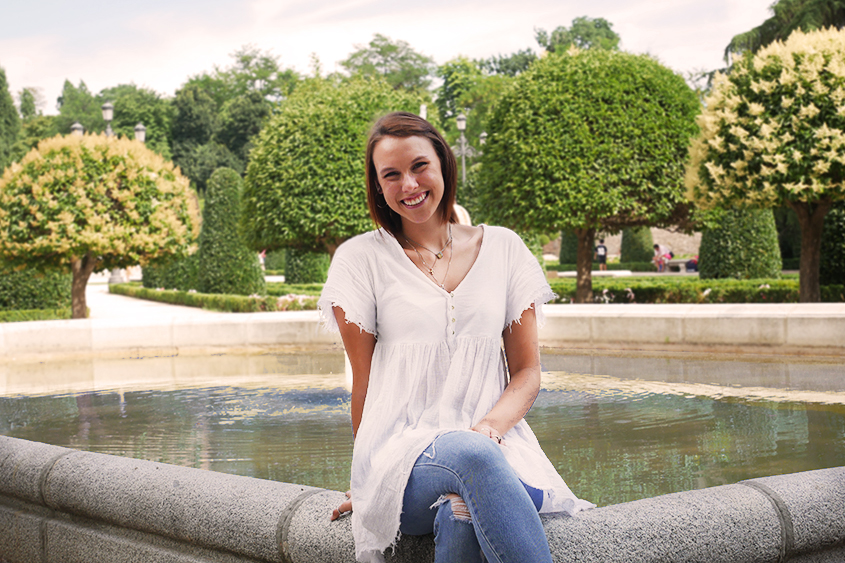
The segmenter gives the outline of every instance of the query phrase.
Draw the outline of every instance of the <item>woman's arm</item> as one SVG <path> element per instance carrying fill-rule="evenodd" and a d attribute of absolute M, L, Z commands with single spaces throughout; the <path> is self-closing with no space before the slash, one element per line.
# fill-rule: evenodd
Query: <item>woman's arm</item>
<path fill-rule="evenodd" d="M 503 334 L 504 344 L 510 375 L 510 382 L 497 402 L 487 415 L 471 429 L 493 438 L 500 438 L 526 415 L 540 391 L 541 372 L 536 315 L 533 307 L 524 311 L 519 322 L 514 322 Z"/>
<path fill-rule="evenodd" d="M 351 412 L 353 436 L 357 435 L 358 428 L 360 424 L 367 392 L 372 358 L 376 340 L 374 335 L 361 330 L 355 323 L 347 323 L 344 311 L 340 307 L 334 306 L 333 310 L 345 349 L 351 365 L 353 376 L 351 402 Z"/>
<path fill-rule="evenodd" d="M 340 307 L 334 306 L 333 310 L 345 349 L 351 365 L 353 374 L 351 405 L 351 412 L 353 436 L 357 435 L 360 424 L 367 393 L 372 357 L 376 341 L 375 336 L 362 330 L 353 323 L 347 323 L 344 311 Z M 351 492 L 346 492 L 347 498 L 332 514 L 331 520 L 335 520 L 343 514 L 352 510 Z"/>

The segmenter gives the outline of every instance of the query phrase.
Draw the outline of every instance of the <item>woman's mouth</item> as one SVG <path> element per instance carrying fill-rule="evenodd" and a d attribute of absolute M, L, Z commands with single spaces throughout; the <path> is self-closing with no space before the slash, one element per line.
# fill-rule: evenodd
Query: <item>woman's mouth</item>
<path fill-rule="evenodd" d="M 408 199 L 402 200 L 403 205 L 407 207 L 415 207 L 421 204 L 426 200 L 428 196 L 428 192 L 422 192 L 416 196 Z"/>

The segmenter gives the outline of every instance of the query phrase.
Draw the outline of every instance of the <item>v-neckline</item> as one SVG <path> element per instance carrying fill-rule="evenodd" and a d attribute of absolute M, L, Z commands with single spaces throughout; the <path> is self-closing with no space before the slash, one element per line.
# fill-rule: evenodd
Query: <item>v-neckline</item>
<path fill-rule="evenodd" d="M 463 277 L 452 290 L 448 290 L 442 287 L 423 272 L 413 261 L 407 254 L 401 244 L 396 237 L 392 237 L 396 246 L 403 257 L 414 271 L 433 287 L 438 290 L 447 294 L 452 294 L 458 290 L 463 284 L 465 280 L 469 277 L 478 262 L 485 247 L 487 238 L 486 225 L 482 223 L 478 225 L 482 231 L 482 240 L 477 254 L 472 264 Z"/>

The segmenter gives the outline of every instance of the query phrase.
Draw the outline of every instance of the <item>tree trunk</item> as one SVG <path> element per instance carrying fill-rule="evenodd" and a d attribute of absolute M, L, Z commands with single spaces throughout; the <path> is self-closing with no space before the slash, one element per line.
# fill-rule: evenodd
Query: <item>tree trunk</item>
<path fill-rule="evenodd" d="M 788 202 L 789 206 L 796 212 L 801 230 L 800 280 L 799 285 L 799 301 L 803 303 L 820 302 L 820 294 L 819 278 L 820 272 L 820 251 L 824 218 L 831 207 L 831 199 L 824 199 L 814 204 L 803 202 Z"/>
<path fill-rule="evenodd" d="M 91 274 L 96 268 L 98 260 L 90 253 L 81 258 L 75 259 L 72 263 L 72 271 L 73 275 L 71 297 L 72 295 L 72 319 L 83 319 L 87 317 L 86 287 Z"/>
<path fill-rule="evenodd" d="M 575 229 L 575 233 L 578 239 L 577 252 L 577 268 L 576 303 L 593 303 L 592 280 L 591 274 L 592 270 L 592 261 L 594 250 L 595 229 Z"/>

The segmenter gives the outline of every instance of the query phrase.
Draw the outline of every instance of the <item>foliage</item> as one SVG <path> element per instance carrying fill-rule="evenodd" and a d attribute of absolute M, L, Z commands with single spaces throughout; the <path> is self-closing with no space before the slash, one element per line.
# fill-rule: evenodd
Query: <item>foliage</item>
<path fill-rule="evenodd" d="M 154 289 L 160 288 L 167 289 L 175 289 L 184 291 L 195 290 L 199 287 L 199 261 L 198 256 L 196 252 L 185 256 L 170 256 L 148 262 L 143 268 L 143 274 L 142 281 L 143 287 Z"/>
<path fill-rule="evenodd" d="M 193 307 L 216 311 L 241 313 L 246 312 L 316 310 L 318 295 L 299 295 L 291 294 L 279 296 L 274 295 L 266 296 L 252 295 L 248 296 L 220 294 L 207 294 L 190 291 L 155 289 L 150 289 L 131 283 L 109 285 L 109 291 L 112 293 L 160 302 Z"/>
<path fill-rule="evenodd" d="M 622 233 L 620 262 L 650 262 L 654 255 L 653 246 L 654 242 L 650 228 L 646 226 L 623 229 Z"/>
<path fill-rule="evenodd" d="M 266 252 L 264 265 L 265 267 L 265 271 L 284 271 L 285 266 L 286 250 L 278 250 L 274 251 Z"/>
<path fill-rule="evenodd" d="M 778 234 L 778 239 L 782 260 L 796 260 L 800 257 L 801 241 L 801 231 L 797 216 L 795 211 L 785 206 L 773 209 L 776 227 Z"/>
<path fill-rule="evenodd" d="M 671 224 L 683 218 L 688 210 L 682 187 L 683 163 L 690 137 L 695 133 L 694 118 L 699 109 L 698 100 L 682 78 L 649 57 L 614 51 L 592 49 L 550 54 L 534 63 L 530 69 L 518 76 L 499 101 L 490 122 L 490 134 L 484 151 L 479 188 L 479 207 L 486 211 L 483 220 L 538 233 L 567 229 L 579 234 L 579 249 L 583 247 L 582 285 L 585 296 L 589 291 L 589 269 L 596 230 L 611 233 L 628 226 Z"/>
<path fill-rule="evenodd" d="M 242 163 L 241 171 L 245 167 L 252 144 L 252 140 L 258 133 L 271 113 L 271 107 L 259 92 L 249 92 L 228 101 L 222 108 L 219 131 L 216 138 Z"/>
<path fill-rule="evenodd" d="M 69 80 L 65 80 L 61 94 L 57 101 L 59 115 L 55 117 L 55 123 L 56 131 L 61 134 L 69 134 L 71 125 L 75 122 L 79 122 L 88 133 L 98 133 L 105 130 L 105 121 L 103 120 L 101 107 L 104 102 L 98 99 L 88 88 L 84 81 L 80 81 L 78 86 L 74 86 Z"/>
<path fill-rule="evenodd" d="M 8 86 L 5 71 L 1 66 L 0 69 L 0 170 L 3 170 L 12 160 L 12 150 L 16 140 L 20 127 L 20 119 Z"/>
<path fill-rule="evenodd" d="M 593 302 L 618 304 L 635 303 L 673 304 L 720 303 L 796 303 L 799 299 L 799 281 L 794 279 L 769 279 L 737 280 L 733 279 L 703 280 L 686 277 L 670 278 L 658 277 L 621 279 L 617 278 L 597 278 L 595 282 L 595 296 Z M 575 301 L 576 286 L 574 278 L 558 278 L 550 282 L 553 292 L 558 296 L 552 303 L 570 303 Z M 845 302 L 845 285 L 825 285 L 822 290 L 822 301 L 827 302 Z"/>
<path fill-rule="evenodd" d="M 782 265 L 780 250 L 772 211 L 768 209 L 731 209 L 720 212 L 717 220 L 703 230 L 699 253 L 699 277 L 703 279 L 726 278 L 745 279 L 778 278 Z"/>
<path fill-rule="evenodd" d="M 757 27 L 733 37 L 725 50 L 725 60 L 728 61 L 731 54 L 753 53 L 775 41 L 782 41 L 787 39 L 794 31 L 799 30 L 806 32 L 831 27 L 841 29 L 845 24 L 845 2 L 841 0 L 778 0 L 769 7 L 773 15 Z"/>
<path fill-rule="evenodd" d="M 498 100 L 511 81 L 509 77 L 502 75 L 490 75 L 483 72 L 478 63 L 462 56 L 444 63 L 437 68 L 436 74 L 443 82 L 437 89 L 435 103 L 439 113 L 441 131 L 450 143 L 456 144 L 459 137 L 455 118 L 462 112 L 467 118 L 466 138 L 476 151 L 480 148 L 480 134 L 487 131 L 489 118 Z"/>
<path fill-rule="evenodd" d="M 845 203 L 840 202 L 831 210 L 825 220 L 821 249 L 820 284 L 845 284 Z"/>
<path fill-rule="evenodd" d="M 364 185 L 364 152 L 369 129 L 380 115 L 395 110 L 418 111 L 420 99 L 412 94 L 395 90 L 382 80 L 354 77 L 341 83 L 320 79 L 311 79 L 301 84 L 272 117 L 255 142 L 245 180 L 242 204 L 241 223 L 248 245 L 256 251 L 291 247 L 332 252 L 343 240 L 372 228 L 367 209 Z"/>
<path fill-rule="evenodd" d="M 238 222 L 240 202 L 241 180 L 237 172 L 228 168 L 220 168 L 214 172 L 209 180 L 203 211 L 203 222 L 199 239 L 198 260 L 198 291 L 205 293 L 218 293 L 246 295 L 255 294 L 263 294 L 265 290 L 264 276 L 256 253 L 246 247 L 238 231 Z"/>
<path fill-rule="evenodd" d="M 478 66 L 483 70 L 489 74 L 498 74 L 513 77 L 523 72 L 537 59 L 537 55 L 529 47 L 515 52 L 509 55 L 496 55 L 483 60 L 477 61 Z"/>
<path fill-rule="evenodd" d="M 35 118 L 42 113 L 38 110 L 40 93 L 38 88 L 25 88 L 20 91 L 18 96 L 19 102 L 19 110 L 21 119 L 25 122 Z"/>
<path fill-rule="evenodd" d="M 427 89 L 431 82 L 429 78 L 434 66 L 433 59 L 414 51 L 406 41 L 395 41 L 381 34 L 376 34 L 367 46 L 356 45 L 356 50 L 346 59 L 340 62 L 341 66 L 353 76 L 381 77 L 395 89 L 402 89 L 412 91 L 422 91 Z"/>
<path fill-rule="evenodd" d="M 300 284 L 292 284 L 285 282 L 267 282 L 267 291 L 268 295 L 282 296 L 290 294 L 297 294 L 318 297 L 322 294 L 323 283 Z"/>
<path fill-rule="evenodd" d="M 577 261 L 578 237 L 573 230 L 563 230 L 561 233 L 561 238 L 559 256 L 559 264 L 575 264 Z"/>
<path fill-rule="evenodd" d="M 7 322 L 23 322 L 47 320 L 66 320 L 71 319 L 71 308 L 52 309 L 18 310 L 6 311 L 0 310 L 0 323 Z"/>
<path fill-rule="evenodd" d="M 570 28 L 559 26 L 550 33 L 542 29 L 535 29 L 535 37 L 538 44 L 549 52 L 564 52 L 572 46 L 582 49 L 594 48 L 612 50 L 618 49 L 620 38 L 612 29 L 612 24 L 603 18 L 590 18 L 586 16 L 574 18 Z"/>
<path fill-rule="evenodd" d="M 73 272 L 73 302 L 74 318 L 85 315 L 85 284 L 92 271 L 125 267 L 166 255 L 185 253 L 193 242 L 198 228 L 196 204 L 189 189 L 187 180 L 169 163 L 137 141 L 99 135 L 86 135 L 80 138 L 71 136 L 57 137 L 43 141 L 20 161 L 6 170 L 0 182 L 0 257 L 12 265 Z"/>
<path fill-rule="evenodd" d="M 728 76 L 718 75 L 700 120 L 701 133 L 691 146 L 686 182 L 690 195 L 703 207 L 746 205 L 761 207 L 789 206 L 796 212 L 802 231 L 801 265 L 802 300 L 818 301 L 818 261 L 824 217 L 833 202 L 845 198 L 845 37 L 845 31 L 826 30 L 803 34 L 795 31 L 785 43 L 776 42 L 738 61 Z"/>
<path fill-rule="evenodd" d="M 71 302 L 71 275 L 55 272 L 39 272 L 35 270 L 29 270 L 15 271 L 7 266 L 0 265 L 0 311 L 13 310 L 54 309 L 69 307 Z"/>
<path fill-rule="evenodd" d="M 299 284 L 322 283 L 326 281 L 330 259 L 329 254 L 325 252 L 317 252 L 291 248 L 286 251 L 285 268 L 285 282 L 289 284 Z"/>
<path fill-rule="evenodd" d="M 128 138 L 134 138 L 136 124 L 141 123 L 146 127 L 146 136 L 145 145 L 162 156 L 166 161 L 171 159 L 170 135 L 174 109 L 170 101 L 162 98 L 159 94 L 149 88 L 141 88 L 133 84 L 126 84 L 102 90 L 97 97 L 98 101 L 111 102 L 114 107 L 113 119 L 111 126 L 116 135 L 122 135 Z"/>
<path fill-rule="evenodd" d="M 35 115 L 37 116 L 24 120 L 12 151 L 11 157 L 12 161 L 19 161 L 24 155 L 37 146 L 40 141 L 57 135 L 56 120 L 55 116 Z"/>

